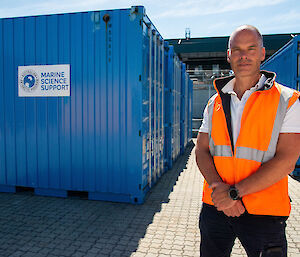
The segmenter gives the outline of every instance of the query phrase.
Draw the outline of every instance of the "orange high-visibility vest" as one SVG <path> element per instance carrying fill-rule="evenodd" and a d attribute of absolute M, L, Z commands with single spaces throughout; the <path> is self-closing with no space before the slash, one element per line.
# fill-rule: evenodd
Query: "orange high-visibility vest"
<path fill-rule="evenodd" d="M 276 150 L 277 142 L 286 112 L 290 107 L 299 97 L 299 92 L 283 86 L 275 82 L 275 74 L 273 74 L 273 79 L 268 79 L 263 88 L 257 91 L 253 92 L 247 101 L 242 114 L 240 132 L 237 139 L 236 145 L 233 149 L 229 132 L 225 116 L 229 114 L 224 111 L 224 103 L 220 94 L 220 88 L 215 84 L 221 81 L 215 80 L 214 85 L 218 93 L 210 99 L 208 105 L 209 147 L 217 172 L 225 183 L 232 185 L 246 178 L 257 171 L 261 165 L 274 157 Z M 288 176 L 269 187 L 261 191 L 247 195 L 242 198 L 245 207 L 250 214 L 263 215 L 289 216 L 291 208 L 288 192 Z M 212 190 L 208 188 L 208 184 L 205 180 L 203 192 L 203 202 L 213 205 L 211 197 Z M 225 78 L 224 81 L 227 82 L 231 79 Z M 271 76 L 266 71 L 265 76 Z"/>

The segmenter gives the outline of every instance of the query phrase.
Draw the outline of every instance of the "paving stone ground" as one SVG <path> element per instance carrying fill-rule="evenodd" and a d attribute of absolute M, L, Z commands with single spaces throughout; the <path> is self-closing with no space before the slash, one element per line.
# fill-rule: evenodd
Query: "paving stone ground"
<path fill-rule="evenodd" d="M 60 256 L 82 256 L 86 257 L 99 256 L 127 257 L 186 256 L 199 256 L 200 234 L 198 227 L 198 219 L 201 207 L 202 185 L 203 179 L 199 172 L 195 162 L 194 144 L 190 144 L 184 155 L 176 162 L 173 168 L 163 175 L 159 182 L 152 188 L 144 205 L 136 205 L 85 200 L 77 198 L 60 198 L 36 196 L 29 193 L 20 193 L 14 194 L 0 193 L 0 256 L 26 256 L 30 257 L 41 256 L 55 257 Z M 292 210 L 291 215 L 287 222 L 288 257 L 300 257 L 300 182 L 289 177 L 290 195 L 292 199 Z M 240 243 L 236 240 L 232 253 L 232 257 L 246 256 L 245 252 Z"/>

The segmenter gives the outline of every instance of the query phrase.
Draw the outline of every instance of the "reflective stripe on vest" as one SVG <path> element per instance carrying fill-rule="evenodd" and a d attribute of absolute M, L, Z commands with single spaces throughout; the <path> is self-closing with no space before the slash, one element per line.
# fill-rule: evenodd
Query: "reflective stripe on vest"
<path fill-rule="evenodd" d="M 215 151 L 216 146 L 215 145 L 212 138 L 211 134 L 212 130 L 212 121 L 213 111 L 215 103 L 215 100 L 218 95 L 219 94 L 215 94 L 209 101 L 208 106 L 208 128 L 209 146 L 210 152 L 212 156 L 217 156 L 214 154 L 217 154 L 214 152 L 218 152 L 219 155 L 218 156 L 223 156 L 221 151 L 219 149 Z M 230 152 L 231 154 L 231 150 L 230 148 Z M 228 153 L 228 150 L 227 151 Z M 231 155 L 232 157 L 232 154 Z"/>
<path fill-rule="evenodd" d="M 209 143 L 210 148 L 212 151 L 214 146 L 215 146 L 213 141 L 212 140 L 211 134 L 212 130 L 212 120 L 213 110 L 215 102 L 215 100 L 218 95 L 216 93 L 210 100 L 208 104 L 208 135 L 210 140 Z"/>
<path fill-rule="evenodd" d="M 231 146 L 225 145 L 215 145 L 212 138 L 211 140 L 210 138 L 209 143 L 211 156 L 215 156 L 232 157 L 232 153 Z"/>
<path fill-rule="evenodd" d="M 268 149 L 264 155 L 261 161 L 262 163 L 266 162 L 274 157 L 276 150 L 278 139 L 283 122 L 286 114 L 289 101 L 293 94 L 294 93 L 284 87 L 281 87 L 281 91 L 280 100 L 278 105 L 277 112 L 274 124 L 271 138 Z"/>

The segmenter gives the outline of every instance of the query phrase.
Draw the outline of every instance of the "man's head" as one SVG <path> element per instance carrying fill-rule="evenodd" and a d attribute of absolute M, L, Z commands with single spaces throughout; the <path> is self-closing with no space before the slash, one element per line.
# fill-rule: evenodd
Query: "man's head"
<path fill-rule="evenodd" d="M 264 60 L 265 56 L 265 49 L 263 46 L 263 42 L 262 37 L 258 29 L 253 26 L 249 25 L 244 25 L 237 28 L 231 35 L 228 42 L 227 59 L 230 64 L 232 69 L 236 75 L 241 77 L 258 75 L 260 71 L 260 63 Z"/>

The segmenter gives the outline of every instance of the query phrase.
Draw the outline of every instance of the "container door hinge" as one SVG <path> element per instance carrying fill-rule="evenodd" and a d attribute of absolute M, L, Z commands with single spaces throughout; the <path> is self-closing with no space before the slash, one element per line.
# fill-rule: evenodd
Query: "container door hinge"
<path fill-rule="evenodd" d="M 139 136 L 141 136 L 141 130 L 139 130 Z"/>
<path fill-rule="evenodd" d="M 139 81 L 141 81 L 141 75 L 139 75 Z"/>

